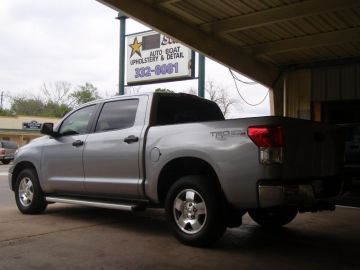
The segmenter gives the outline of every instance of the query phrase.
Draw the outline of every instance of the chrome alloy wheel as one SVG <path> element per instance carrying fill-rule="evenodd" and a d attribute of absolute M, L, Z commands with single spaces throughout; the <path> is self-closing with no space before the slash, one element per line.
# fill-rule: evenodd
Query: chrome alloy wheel
<path fill-rule="evenodd" d="M 175 221 L 178 227 L 184 232 L 188 234 L 194 234 L 200 231 L 204 226 L 206 221 L 207 215 L 207 211 L 205 202 L 201 195 L 196 191 L 192 189 L 187 189 L 180 192 L 176 197 L 173 204 L 173 213 Z"/>
<path fill-rule="evenodd" d="M 31 203 L 33 201 L 34 191 L 33 184 L 30 178 L 26 177 L 25 177 L 21 179 L 19 186 L 19 194 L 18 192 L 19 199 L 22 205 L 26 207 L 28 207 Z"/>

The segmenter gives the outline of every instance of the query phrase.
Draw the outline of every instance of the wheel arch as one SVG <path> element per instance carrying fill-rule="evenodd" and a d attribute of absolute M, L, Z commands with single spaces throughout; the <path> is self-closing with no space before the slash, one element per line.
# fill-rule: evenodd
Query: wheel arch
<path fill-rule="evenodd" d="M 22 161 L 15 165 L 15 166 L 13 170 L 11 182 L 11 187 L 13 191 L 15 189 L 15 185 L 17 177 L 22 170 L 27 169 L 33 169 L 38 177 L 37 169 L 36 168 L 34 164 L 28 161 Z"/>
<path fill-rule="evenodd" d="M 217 185 L 224 197 L 226 199 L 220 183 L 219 177 L 214 168 L 206 161 L 200 158 L 187 156 L 185 157 L 178 157 L 166 163 L 161 170 L 158 179 L 157 189 L 158 199 L 161 205 L 164 203 L 166 196 L 171 186 L 179 179 L 184 176 L 189 175 L 210 175 L 209 180 L 212 181 L 216 185 Z"/>

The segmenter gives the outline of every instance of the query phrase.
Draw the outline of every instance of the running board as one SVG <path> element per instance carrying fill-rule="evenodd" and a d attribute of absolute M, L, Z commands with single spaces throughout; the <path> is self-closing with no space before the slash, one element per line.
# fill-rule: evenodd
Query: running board
<path fill-rule="evenodd" d="M 45 197 L 45 198 L 47 202 L 56 203 L 65 203 L 79 205 L 86 206 L 103 208 L 120 210 L 129 211 L 137 210 L 139 208 L 138 205 L 134 204 L 133 205 L 129 204 L 124 204 L 114 203 L 104 202 L 94 201 L 84 200 L 74 199 L 55 197 Z"/>

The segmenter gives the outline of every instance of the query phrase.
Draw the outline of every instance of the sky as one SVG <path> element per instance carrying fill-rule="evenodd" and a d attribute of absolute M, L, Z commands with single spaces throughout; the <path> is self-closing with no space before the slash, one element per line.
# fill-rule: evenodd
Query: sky
<path fill-rule="evenodd" d="M 1 0 L 0 17 L 0 93 L 4 92 L 4 107 L 9 106 L 11 97 L 21 95 L 41 96 L 41 87 L 44 83 L 49 84 L 58 81 L 67 81 L 75 88 L 88 82 L 96 86 L 100 95 L 106 97 L 115 95 L 118 90 L 119 48 L 119 21 L 114 18 L 118 15 L 116 11 L 94 0 L 64 0 L 60 1 L 52 0 Z M 226 89 L 232 99 L 236 100 L 236 104 L 232 106 L 229 118 L 269 115 L 270 111 L 268 98 L 259 106 L 248 106 L 239 96 L 234 85 L 234 82 L 227 68 L 207 58 L 206 63 L 206 81 L 211 80 L 218 86 Z M 141 92 L 149 92 L 159 87 L 166 88 L 179 92 L 186 92 L 190 89 L 197 89 L 197 79 L 187 81 L 147 85 L 136 88 Z M 268 90 L 260 85 L 251 86 L 237 83 L 240 92 L 248 103 L 257 103 L 264 98 Z M 127 19 L 127 35 L 149 29 L 131 19 Z M 244 80 L 250 80 L 245 77 L 239 76 Z"/>

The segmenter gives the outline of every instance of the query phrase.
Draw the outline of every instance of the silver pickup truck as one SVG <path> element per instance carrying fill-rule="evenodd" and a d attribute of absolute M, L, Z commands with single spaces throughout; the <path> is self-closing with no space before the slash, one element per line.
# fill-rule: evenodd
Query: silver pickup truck
<path fill-rule="evenodd" d="M 339 175 L 343 150 L 336 131 L 333 127 L 310 121 L 278 117 L 263 117 L 225 120 L 218 106 L 213 102 L 187 94 L 154 93 L 123 96 L 91 102 L 69 113 L 55 127 L 50 123 L 43 124 L 41 132 L 46 135 L 19 149 L 9 173 L 9 186 L 14 191 L 18 209 L 25 214 L 37 214 L 43 212 L 49 203 L 67 203 L 133 211 L 153 207 L 164 207 L 170 229 L 181 242 L 191 245 L 203 246 L 211 244 L 222 236 L 226 228 L 240 226 L 243 216 L 247 211 L 255 222 L 263 226 L 273 227 L 285 225 L 294 219 L 298 212 L 326 210 L 334 210 L 334 198 L 341 193 L 342 181 Z"/>

